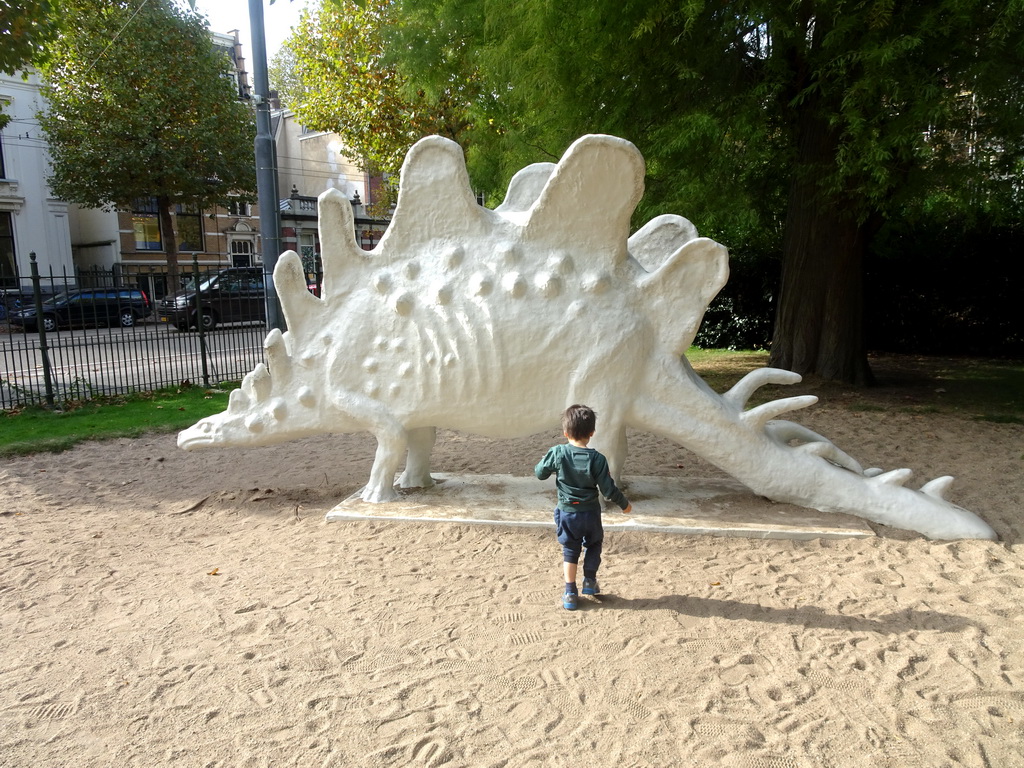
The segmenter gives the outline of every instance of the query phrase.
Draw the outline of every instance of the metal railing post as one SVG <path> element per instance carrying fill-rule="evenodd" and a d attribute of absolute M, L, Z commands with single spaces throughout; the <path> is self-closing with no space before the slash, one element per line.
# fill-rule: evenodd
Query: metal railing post
<path fill-rule="evenodd" d="M 202 371 L 204 387 L 210 388 L 208 369 L 207 350 L 203 318 L 202 293 L 200 290 L 200 279 L 198 261 L 198 253 L 194 251 L 192 262 L 194 286 L 195 286 L 197 321 L 197 329 L 199 336 L 201 355 Z"/>
<path fill-rule="evenodd" d="M 49 355 L 46 332 L 43 323 L 43 316 L 41 286 L 36 254 L 33 250 L 30 254 L 30 271 L 36 316 L 37 331 L 40 342 L 40 352 L 42 363 L 47 405 L 52 410 L 55 404 L 53 388 L 51 365 Z"/>

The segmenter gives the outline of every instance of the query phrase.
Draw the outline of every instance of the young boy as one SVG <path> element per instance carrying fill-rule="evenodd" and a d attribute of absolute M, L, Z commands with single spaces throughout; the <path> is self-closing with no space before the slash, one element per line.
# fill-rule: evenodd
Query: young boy
<path fill-rule="evenodd" d="M 558 502 L 554 515 L 558 541 L 563 547 L 563 571 L 565 583 L 563 607 L 568 610 L 576 610 L 578 603 L 576 580 L 577 568 L 582 549 L 586 548 L 583 567 L 584 575 L 582 591 L 584 595 L 597 595 L 600 591 L 596 576 L 601 560 L 603 529 L 601 519 L 602 507 L 598 492 L 629 515 L 632 506 L 610 477 L 606 458 L 599 451 L 587 447 L 595 432 L 596 414 L 590 407 L 576 404 L 569 407 L 562 415 L 563 433 L 569 442 L 551 448 L 535 468 L 536 478 L 543 480 L 556 473 Z"/>

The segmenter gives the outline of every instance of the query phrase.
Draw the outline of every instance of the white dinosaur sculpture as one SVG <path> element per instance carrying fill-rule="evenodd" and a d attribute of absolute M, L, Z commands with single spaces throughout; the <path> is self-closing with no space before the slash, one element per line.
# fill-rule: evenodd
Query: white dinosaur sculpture
<path fill-rule="evenodd" d="M 760 385 L 798 383 L 800 375 L 771 367 L 752 372 L 721 397 L 709 388 L 684 358 L 709 303 L 728 279 L 728 253 L 722 245 L 701 237 L 682 216 L 659 216 L 629 238 L 630 217 L 643 192 L 644 161 L 631 142 L 594 134 L 575 141 L 559 162 L 531 165 L 514 176 L 503 204 L 493 211 L 476 204 L 459 146 L 439 136 L 422 139 L 409 151 L 402 170 L 399 203 L 392 223 L 375 250 L 366 253 L 355 244 L 350 203 L 336 190 L 320 195 L 320 226 L 324 276 L 322 299 L 309 294 L 299 256 L 287 251 L 273 274 L 289 331 L 270 330 L 265 342 L 266 357 L 232 394 L 227 410 L 179 433 L 180 448 L 270 444 L 316 434 L 369 430 L 379 441 L 375 461 L 361 498 L 372 503 L 395 500 L 395 475 L 407 451 L 401 487 L 430 487 L 430 456 L 437 426 L 495 437 L 522 436 L 551 428 L 566 405 L 584 401 L 601 415 L 593 445 L 605 453 L 617 478 L 626 459 L 626 426 L 665 436 L 692 450 L 767 498 L 826 511 L 843 512 L 938 539 L 995 538 L 995 532 L 977 516 L 942 499 L 952 477 L 937 478 L 917 491 L 904 487 L 911 470 L 867 470 L 822 436 L 777 416 L 816 403 L 813 395 L 781 399 L 745 411 L 746 401 Z"/>

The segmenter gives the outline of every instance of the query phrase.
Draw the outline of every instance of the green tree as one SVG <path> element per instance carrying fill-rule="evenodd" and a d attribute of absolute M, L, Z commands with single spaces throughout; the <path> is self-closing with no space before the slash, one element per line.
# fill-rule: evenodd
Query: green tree
<path fill-rule="evenodd" d="M 282 108 L 291 108 L 301 101 L 303 90 L 302 79 L 298 70 L 299 63 L 295 53 L 286 41 L 268 63 L 268 77 L 271 89 L 277 92 Z"/>
<path fill-rule="evenodd" d="M 49 107 L 39 116 L 52 156 L 51 188 L 58 197 L 90 207 L 130 208 L 136 199 L 154 197 L 157 201 L 171 284 L 176 286 L 180 269 L 171 212 L 177 204 L 202 208 L 228 204 L 230 191 L 251 194 L 255 186 L 253 151 L 255 131 L 251 109 L 238 100 L 226 57 L 216 50 L 200 17 L 170 0 L 151 0 L 143 4 L 121 0 L 64 0 L 62 26 L 43 69 L 45 94 Z"/>
<path fill-rule="evenodd" d="M 397 5 L 391 0 L 322 0 L 315 8 L 303 12 L 298 28 L 286 44 L 296 56 L 296 78 L 302 85 L 297 100 L 290 104 L 305 127 L 337 133 L 345 147 L 371 172 L 397 173 L 408 147 L 423 136 L 437 133 L 457 140 L 465 128 L 458 106 L 466 97 L 461 87 L 443 88 L 431 94 L 411 86 L 409 80 L 389 59 L 384 32 L 393 24 L 399 23 Z"/>
<path fill-rule="evenodd" d="M 10 75 L 40 61 L 46 44 L 53 38 L 57 31 L 58 11 L 57 3 L 52 0 L 23 0 L 13 3 L 9 0 L 0 0 L 0 73 Z M 4 127 L 10 119 L 3 114 L 3 104 L 0 102 L 0 128 Z"/>
<path fill-rule="evenodd" d="M 743 248 L 774 244 L 781 256 L 781 284 L 771 356 L 773 365 L 846 382 L 870 381 L 863 330 L 863 257 L 881 222 L 915 200 L 939 190 L 985 196 L 992 185 L 1020 184 L 1024 108 L 1024 8 L 1015 0 L 798 0 L 597 0 L 575 4 L 533 0 L 402 0 L 402 23 L 390 27 L 403 70 L 427 91 L 472 71 L 483 97 L 470 105 L 469 159 L 474 180 L 496 187 L 525 162 L 556 157 L 580 133 L 610 132 L 638 144 L 648 160 L 648 191 L 640 216 L 675 210 L 689 216 L 706 233 Z"/>
<path fill-rule="evenodd" d="M 41 55 L 45 45 L 56 34 L 58 15 L 58 4 L 52 0 L 22 0 L 13 3 L 9 0 L 0 0 L 0 71 L 9 75 L 36 61 Z"/>

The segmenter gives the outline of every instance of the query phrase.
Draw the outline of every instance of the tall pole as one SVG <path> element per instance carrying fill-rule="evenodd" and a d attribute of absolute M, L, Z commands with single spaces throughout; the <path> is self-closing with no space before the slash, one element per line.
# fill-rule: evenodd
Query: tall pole
<path fill-rule="evenodd" d="M 253 52 L 254 99 L 256 109 L 256 127 L 255 152 L 258 204 L 259 202 L 268 328 L 284 329 L 284 322 L 272 277 L 281 250 L 279 202 L 276 149 L 271 131 L 268 69 L 262 0 L 249 0 L 250 23 Z"/>

